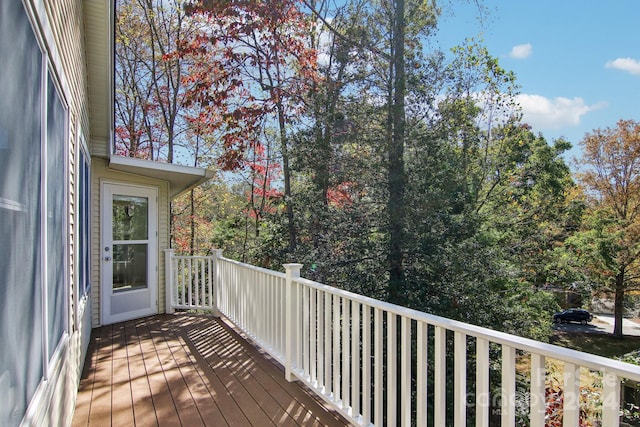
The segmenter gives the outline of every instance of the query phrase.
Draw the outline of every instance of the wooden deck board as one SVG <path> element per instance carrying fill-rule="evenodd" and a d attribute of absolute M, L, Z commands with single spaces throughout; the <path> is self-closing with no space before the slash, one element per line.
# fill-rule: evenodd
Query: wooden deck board
<path fill-rule="evenodd" d="M 73 426 L 270 426 L 344 426 L 346 422 L 298 384 L 286 382 L 282 368 L 241 336 L 223 320 L 210 317 L 179 314 L 155 316 L 103 327 L 94 330 L 80 386 Z"/>
<path fill-rule="evenodd" d="M 131 376 L 131 390 L 133 403 L 134 421 L 134 425 L 139 426 L 157 426 L 157 421 L 150 388 L 146 372 L 143 358 L 141 353 L 131 355 L 129 359 Z"/>

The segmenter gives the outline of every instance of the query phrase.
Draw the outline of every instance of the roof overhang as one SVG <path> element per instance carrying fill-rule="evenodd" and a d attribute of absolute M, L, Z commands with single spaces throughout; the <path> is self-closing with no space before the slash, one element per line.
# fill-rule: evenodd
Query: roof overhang
<path fill-rule="evenodd" d="M 89 146 L 92 157 L 108 158 L 112 150 L 114 107 L 114 85 L 113 81 L 114 67 L 113 60 L 115 47 L 114 42 L 114 0 L 83 0 L 83 11 L 85 43 L 85 55 L 87 78 L 89 117 L 89 129 L 90 135 Z"/>
<path fill-rule="evenodd" d="M 166 181 L 169 183 L 169 196 L 171 200 L 183 193 L 209 180 L 214 176 L 214 172 L 211 170 L 174 164 L 162 163 L 153 161 L 134 158 L 111 155 L 109 161 L 109 169 Z"/>

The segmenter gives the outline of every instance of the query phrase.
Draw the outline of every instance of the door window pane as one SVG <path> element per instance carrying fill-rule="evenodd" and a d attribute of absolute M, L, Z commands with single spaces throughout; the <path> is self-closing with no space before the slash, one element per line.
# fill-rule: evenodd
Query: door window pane
<path fill-rule="evenodd" d="M 114 292 L 139 289 L 147 288 L 147 244 L 113 244 L 113 288 Z"/>
<path fill-rule="evenodd" d="M 132 240 L 148 240 L 148 199 L 144 197 L 117 195 L 113 195 L 113 241 Z"/>

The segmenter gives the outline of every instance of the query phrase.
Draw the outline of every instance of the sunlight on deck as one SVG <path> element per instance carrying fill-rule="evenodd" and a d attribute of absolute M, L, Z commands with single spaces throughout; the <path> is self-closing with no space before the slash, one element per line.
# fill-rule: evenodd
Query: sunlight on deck
<path fill-rule="evenodd" d="M 253 346 L 221 319 L 211 317 L 180 315 L 161 315 L 102 327 L 94 330 L 80 386 L 73 426 L 96 426 L 100 425 L 127 426 L 179 425 L 186 426 L 261 426 L 270 425 L 307 426 L 324 425 L 343 426 L 347 422 L 305 391 L 299 384 L 285 381 L 283 368 Z"/>

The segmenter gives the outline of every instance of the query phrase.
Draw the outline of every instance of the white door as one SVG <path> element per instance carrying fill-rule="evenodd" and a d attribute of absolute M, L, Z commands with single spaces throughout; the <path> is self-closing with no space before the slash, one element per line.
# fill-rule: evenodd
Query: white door
<path fill-rule="evenodd" d="M 102 271 L 101 300 L 102 324 L 109 324 L 145 316 L 157 313 L 157 268 L 158 258 L 157 235 L 157 188 L 109 183 L 102 183 L 102 211 L 101 256 Z"/>

